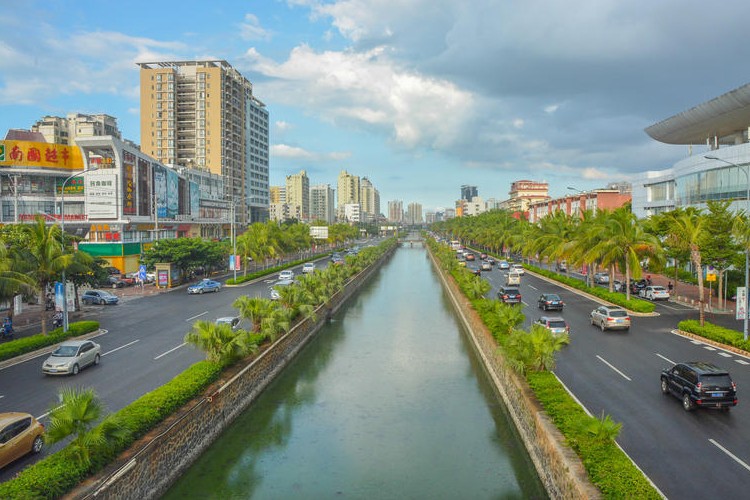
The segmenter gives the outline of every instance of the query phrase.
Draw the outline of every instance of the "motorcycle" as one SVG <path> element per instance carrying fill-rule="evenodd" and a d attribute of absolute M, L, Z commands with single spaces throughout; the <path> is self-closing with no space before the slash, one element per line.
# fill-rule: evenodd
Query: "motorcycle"
<path fill-rule="evenodd" d="M 52 327 L 54 328 L 58 328 L 63 326 L 63 316 L 61 312 L 56 312 L 52 317 Z"/>
<path fill-rule="evenodd" d="M 0 339 L 12 339 L 14 335 L 13 327 L 12 326 L 12 322 L 10 318 L 6 318 L 3 324 L 0 328 Z"/>

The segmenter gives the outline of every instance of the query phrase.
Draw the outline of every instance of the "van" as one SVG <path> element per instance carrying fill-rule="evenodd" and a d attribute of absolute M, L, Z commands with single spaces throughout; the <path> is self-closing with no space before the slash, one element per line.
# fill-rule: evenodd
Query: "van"
<path fill-rule="evenodd" d="M 521 282 L 521 275 L 514 271 L 512 271 L 507 274 L 506 279 L 506 285 L 511 285 L 520 286 Z"/>

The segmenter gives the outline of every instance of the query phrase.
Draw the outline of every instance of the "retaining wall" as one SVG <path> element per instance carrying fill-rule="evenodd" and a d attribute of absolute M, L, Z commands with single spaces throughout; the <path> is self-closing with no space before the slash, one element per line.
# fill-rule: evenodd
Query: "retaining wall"
<path fill-rule="evenodd" d="M 507 408 L 528 451 L 540 478 L 551 498 L 600 499 L 602 494 L 589 480 L 583 464 L 575 452 L 564 444 L 564 437 L 543 411 L 542 406 L 524 379 L 509 367 L 499 353 L 496 341 L 468 300 L 460 290 L 454 279 L 442 268 L 428 247 L 428 252 L 439 275 L 442 283 L 471 339 L 472 344 L 482 361 L 483 365 L 495 388 Z"/>
<path fill-rule="evenodd" d="M 209 387 L 202 396 L 194 399 L 135 444 L 114 464 L 73 491 L 67 498 L 104 498 L 141 499 L 158 498 L 167 490 L 238 415 L 242 413 L 320 329 L 331 315 L 337 311 L 381 266 L 393 253 L 395 246 L 371 266 L 354 277 L 325 305 L 316 309 L 316 320 L 306 319 L 294 327 L 246 365 L 233 367 L 227 370 L 221 380 Z"/>

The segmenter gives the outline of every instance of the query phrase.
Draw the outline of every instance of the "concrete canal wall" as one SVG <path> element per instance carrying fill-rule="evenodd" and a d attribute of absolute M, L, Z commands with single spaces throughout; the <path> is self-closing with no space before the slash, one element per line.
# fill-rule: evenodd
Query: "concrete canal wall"
<path fill-rule="evenodd" d="M 428 248 L 433 264 L 447 293 L 471 339 L 472 343 L 499 396 L 505 404 L 529 453 L 541 480 L 551 498 L 595 499 L 601 497 L 599 490 L 590 482 L 580 459 L 571 448 L 565 445 L 563 436 L 543 411 L 541 405 L 524 379 L 510 368 L 498 352 L 497 345 L 490 332 L 459 288 L 455 281 L 438 263 Z"/>
<path fill-rule="evenodd" d="M 395 251 L 395 246 L 371 266 L 352 278 L 344 288 L 316 311 L 316 320 L 306 319 L 294 327 L 246 365 L 233 367 L 225 372 L 221 380 L 209 387 L 202 396 L 194 399 L 135 444 L 115 463 L 71 493 L 67 498 L 88 498 L 147 499 L 160 497 L 169 487 L 258 396 L 264 389 L 293 359 L 304 346 L 322 327 L 330 315 L 338 311 L 357 290 L 372 277 Z"/>

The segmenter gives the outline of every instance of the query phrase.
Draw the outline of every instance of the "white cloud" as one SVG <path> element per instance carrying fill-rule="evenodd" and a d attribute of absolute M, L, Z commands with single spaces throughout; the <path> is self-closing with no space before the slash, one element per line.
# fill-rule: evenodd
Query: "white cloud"
<path fill-rule="evenodd" d="M 559 108 L 559 105 L 557 104 L 552 104 L 554 105 L 549 105 L 544 108 L 545 113 L 552 114 L 556 112 Z"/>
<path fill-rule="evenodd" d="M 262 27 L 258 18 L 254 15 L 250 13 L 245 14 L 244 22 L 240 24 L 240 37 L 245 40 L 262 40 L 266 41 L 271 39 L 271 33 Z"/>
<path fill-rule="evenodd" d="M 338 161 L 347 159 L 351 157 L 351 152 L 330 152 L 326 153 L 312 152 L 300 147 L 283 144 L 275 144 L 270 147 L 270 151 L 272 157 L 296 160 L 303 160 L 311 162 Z"/>
<path fill-rule="evenodd" d="M 282 120 L 277 120 L 274 124 L 277 130 L 281 132 L 284 132 L 289 130 L 293 128 L 293 125 L 287 122 Z"/>
<path fill-rule="evenodd" d="M 525 123 L 523 119 L 518 118 L 513 120 L 513 127 L 517 129 L 522 129 Z"/>

